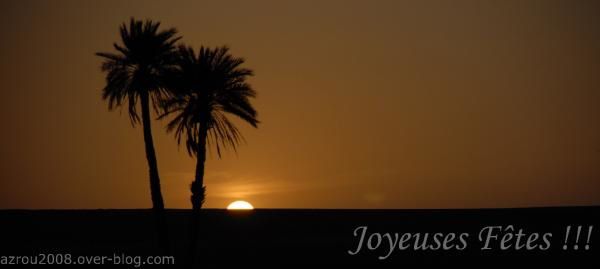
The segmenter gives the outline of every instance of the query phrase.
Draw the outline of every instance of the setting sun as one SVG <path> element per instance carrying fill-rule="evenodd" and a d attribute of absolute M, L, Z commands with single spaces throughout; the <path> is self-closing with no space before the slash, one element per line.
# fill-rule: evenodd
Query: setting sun
<path fill-rule="evenodd" d="M 239 200 L 240 201 L 235 201 L 229 204 L 227 208 L 229 210 L 251 210 L 255 208 L 249 203 L 248 202 Z"/>

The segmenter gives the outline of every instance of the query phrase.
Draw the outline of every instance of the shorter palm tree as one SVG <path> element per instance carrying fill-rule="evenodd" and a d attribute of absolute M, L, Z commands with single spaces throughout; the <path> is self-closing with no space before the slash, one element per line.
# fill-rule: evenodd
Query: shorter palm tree
<path fill-rule="evenodd" d="M 221 149 L 229 147 L 235 150 L 243 137 L 236 127 L 225 115 L 232 114 L 247 122 L 254 127 L 258 125 L 257 113 L 250 103 L 250 99 L 255 97 L 256 93 L 245 80 L 254 73 L 249 69 L 243 68 L 244 59 L 231 56 L 227 47 L 207 48 L 202 46 L 197 55 L 191 47 L 179 46 L 179 56 L 178 71 L 172 73 L 168 83 L 173 96 L 163 103 L 164 112 L 161 118 L 173 115 L 172 119 L 167 126 L 167 131 L 174 133 L 179 145 L 184 139 L 188 154 L 196 157 L 196 166 L 195 177 L 190 187 L 192 208 L 191 228 L 189 254 L 189 264 L 194 265 L 197 257 L 196 253 L 199 237 L 200 212 L 205 199 L 204 175 L 207 146 L 214 146 L 219 157 L 221 157 Z"/>
<path fill-rule="evenodd" d="M 236 126 L 226 117 L 227 113 L 236 116 L 254 127 L 259 123 L 256 111 L 250 103 L 250 99 L 255 97 L 256 93 L 246 81 L 248 77 L 253 75 L 252 70 L 240 67 L 244 62 L 243 58 L 233 57 L 226 46 L 214 48 L 201 47 L 197 55 L 192 48 L 181 45 L 179 49 L 179 69 L 172 76 L 169 83 L 173 96 L 163 103 L 164 114 L 159 118 L 173 115 L 172 119 L 167 126 L 167 132 L 174 132 L 179 145 L 184 139 L 186 148 L 190 156 L 195 156 L 197 161 L 194 181 L 191 185 L 191 204 L 194 212 L 199 212 L 203 204 L 205 197 L 204 174 L 207 146 L 213 145 L 219 157 L 223 148 L 231 148 L 235 150 L 243 138 Z"/>

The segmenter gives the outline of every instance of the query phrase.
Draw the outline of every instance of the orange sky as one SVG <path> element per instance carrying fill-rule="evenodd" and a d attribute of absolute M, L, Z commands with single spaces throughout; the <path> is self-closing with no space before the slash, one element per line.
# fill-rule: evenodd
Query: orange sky
<path fill-rule="evenodd" d="M 255 207 L 386 208 L 508 207 L 600 204 L 600 4 L 595 1 L 261 1 L 0 1 L 0 28 L 2 32 L 0 70 L 2 89 L 0 148 L 0 208 L 149 208 L 151 204 L 141 128 L 132 129 L 126 113 L 109 112 L 100 95 L 105 79 L 95 52 L 109 50 L 118 37 L 118 25 L 132 16 L 155 19 L 179 29 L 186 42 L 195 46 L 228 44 L 235 55 L 244 57 L 257 75 L 250 80 L 260 96 L 254 101 L 262 123 L 257 130 L 239 124 L 248 143 L 219 161 L 213 154 L 206 165 L 207 207 L 224 207 L 235 199 L 248 199 Z M 153 127 L 166 206 L 172 208 L 190 208 L 188 186 L 193 177 L 194 162 L 163 129 L 164 123 L 155 122 Z"/>

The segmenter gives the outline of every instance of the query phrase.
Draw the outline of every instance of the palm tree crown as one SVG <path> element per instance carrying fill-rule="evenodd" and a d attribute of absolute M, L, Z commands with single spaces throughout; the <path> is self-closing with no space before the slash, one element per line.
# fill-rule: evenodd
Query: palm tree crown
<path fill-rule="evenodd" d="M 121 106 L 123 102 L 128 102 L 128 111 L 133 124 L 138 123 L 139 119 L 136 106 L 140 95 L 147 94 L 152 101 L 154 108 L 157 109 L 160 102 L 166 95 L 164 84 L 164 77 L 175 67 L 177 51 L 175 44 L 181 37 L 176 37 L 177 30 L 173 28 L 159 31 L 160 22 L 154 22 L 150 20 L 144 22 L 131 18 L 128 28 L 125 22 L 120 27 L 120 34 L 122 45 L 114 43 L 113 46 L 117 53 L 109 53 L 101 52 L 95 54 L 106 59 L 102 65 L 102 70 L 107 73 L 106 82 L 102 95 L 103 99 L 108 100 L 109 109 Z"/>
<path fill-rule="evenodd" d="M 235 150 L 238 144 L 243 138 L 236 126 L 226 117 L 226 113 L 232 114 L 247 122 L 254 127 L 258 125 L 257 113 L 250 103 L 250 98 L 256 97 L 256 93 L 246 81 L 248 77 L 253 75 L 252 70 L 240 67 L 244 62 L 243 58 L 233 57 L 229 52 L 229 48 L 224 46 L 215 48 L 200 47 L 197 55 L 191 47 L 179 46 L 179 71 L 171 79 L 171 86 L 175 95 L 163 103 L 164 112 L 161 118 L 174 113 L 174 117 L 166 127 L 169 132 L 174 131 L 178 142 L 185 138 L 187 152 L 193 156 L 198 154 L 198 148 L 204 142 L 215 147 L 220 158 L 222 148 L 230 147 Z"/>

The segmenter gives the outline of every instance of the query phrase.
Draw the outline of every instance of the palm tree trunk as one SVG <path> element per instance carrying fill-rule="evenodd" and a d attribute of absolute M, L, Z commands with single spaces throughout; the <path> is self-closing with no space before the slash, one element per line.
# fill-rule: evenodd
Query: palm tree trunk
<path fill-rule="evenodd" d="M 157 225 L 159 246 L 165 254 L 169 254 L 168 230 L 164 208 L 164 204 L 161 192 L 160 181 L 156 156 L 152 138 L 150 114 L 149 103 L 149 97 L 147 93 L 142 93 L 141 95 L 142 121 L 146 156 L 149 168 L 150 187 L 152 203 Z"/>
<path fill-rule="evenodd" d="M 150 113 L 149 104 L 149 97 L 147 93 L 141 95 L 142 119 L 144 137 L 145 147 L 146 156 L 149 168 L 150 183 L 151 197 L 154 210 L 164 210 L 164 204 L 161 192 L 160 181 L 158 172 L 158 168 L 156 156 L 153 141 L 151 129 Z"/>
<path fill-rule="evenodd" d="M 205 124 L 200 125 L 199 143 L 197 147 L 196 155 L 197 161 L 196 165 L 195 178 L 190 187 L 192 193 L 191 198 L 192 208 L 191 225 L 190 229 L 191 235 L 190 234 L 189 261 L 189 265 L 194 266 L 199 258 L 196 254 L 200 239 L 200 228 L 201 208 L 205 199 L 205 188 L 203 183 L 206 155 L 206 149 L 207 129 Z"/>
<path fill-rule="evenodd" d="M 199 141 L 196 153 L 197 161 L 196 165 L 195 178 L 191 185 L 191 190 L 192 194 L 191 198 L 192 208 L 194 213 L 199 213 L 202 206 L 204 202 L 205 196 L 205 188 L 203 183 L 205 166 L 206 154 L 206 144 L 207 132 L 205 124 L 203 124 L 200 127 Z"/>

